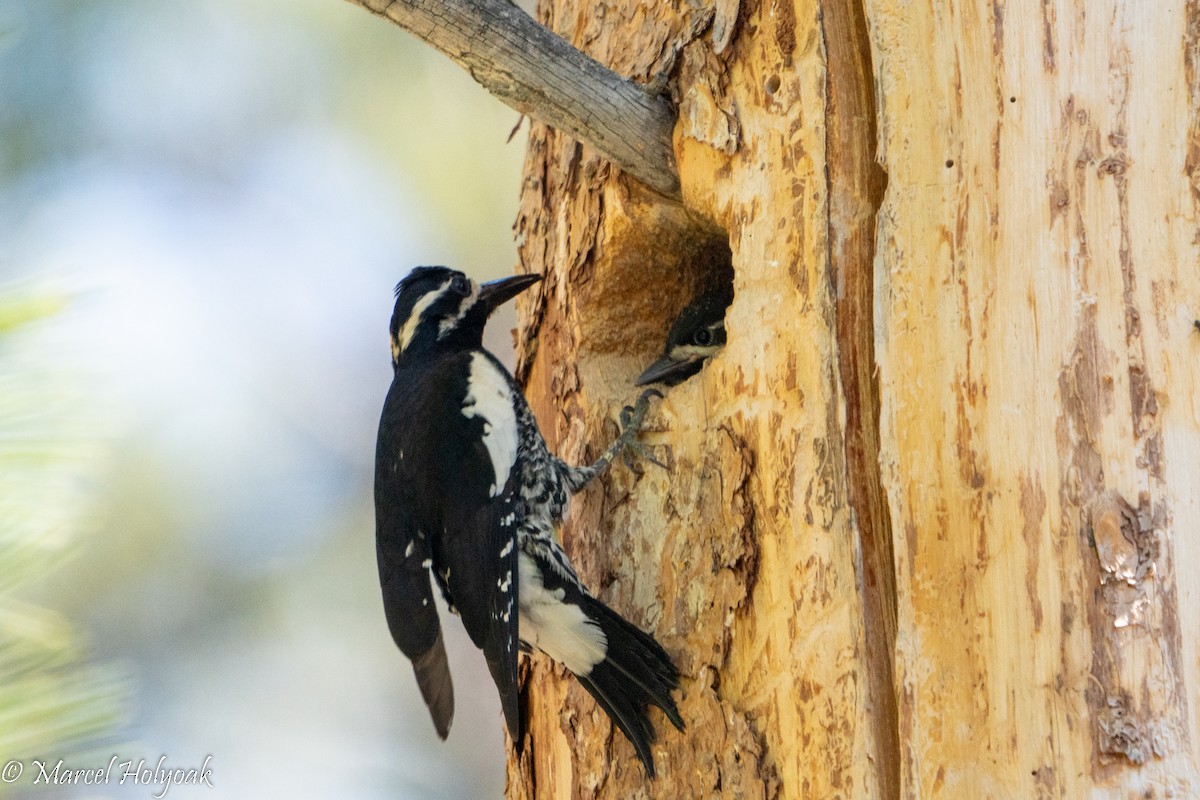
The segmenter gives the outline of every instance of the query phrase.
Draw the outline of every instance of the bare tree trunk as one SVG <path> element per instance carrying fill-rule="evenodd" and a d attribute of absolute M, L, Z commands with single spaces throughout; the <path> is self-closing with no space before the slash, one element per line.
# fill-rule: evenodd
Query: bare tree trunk
<path fill-rule="evenodd" d="M 890 182 L 880 217 L 877 298 L 883 470 L 894 530 L 900 617 L 897 660 L 904 797 L 1200 797 L 1200 653 L 1200 497 L 1199 341 L 1191 323 L 1200 305 L 1200 74 L 1200 5 L 1194 2 L 903 3 L 873 0 L 867 2 L 879 85 L 881 149 Z"/>
<path fill-rule="evenodd" d="M 613 434 L 607 419 L 632 396 L 631 380 L 657 354 L 672 318 L 691 297 L 727 240 L 737 269 L 728 348 L 699 377 L 672 390 L 652 421 L 658 430 L 649 437 L 672 468 L 669 474 L 651 467 L 638 479 L 621 470 L 577 506 L 564 540 L 587 582 L 609 603 L 657 635 L 686 675 L 681 711 L 689 727 L 684 735 L 665 727 L 656 750 L 660 778 L 649 786 L 630 748 L 575 682 L 535 658 L 529 676 L 531 731 L 521 760 L 510 762 L 510 794 L 515 797 L 768 797 L 882 793 L 881 735 L 873 709 L 891 696 L 869 664 L 860 548 L 852 508 L 831 273 L 825 118 L 827 73 L 817 6 L 760 8 L 724 6 L 692 19 L 609 12 L 598 22 L 587 5 L 564 2 L 543 8 L 544 23 L 623 75 L 654 74 L 678 54 L 677 155 L 688 212 L 641 195 L 568 141 L 539 126 L 532 133 L 518 233 L 524 267 L 549 273 L 520 333 L 534 410 L 562 456 L 583 460 Z M 869 266 L 870 234 L 848 246 Z M 870 152 L 869 128 L 863 128 L 853 159 Z M 844 215 L 861 223 L 864 214 L 856 206 Z M 856 291 L 870 291 L 871 281 L 859 278 Z"/>
<path fill-rule="evenodd" d="M 656 408 L 647 437 L 672 470 L 615 471 L 576 502 L 563 539 L 584 580 L 610 605 L 657 636 L 684 672 L 683 735 L 659 721 L 658 780 L 648 783 L 630 747 L 576 681 L 537 656 L 525 668 L 531 729 L 508 770 L 510 797 L 1068 798 L 1200 795 L 1200 579 L 1187 570 L 1200 564 L 1200 335 L 1193 327 L 1200 303 L 1200 3 L 1074 2 L 901 2 L 897 0 L 681 5 L 542 0 L 541 22 L 622 76 L 643 80 L 672 67 L 679 120 L 674 141 L 686 211 L 622 178 L 594 153 L 540 124 L 531 133 L 517 233 L 523 267 L 548 276 L 522 305 L 520 372 L 546 436 L 561 457 L 583 462 L 615 435 L 614 413 L 634 396 L 631 380 L 656 355 L 671 320 L 729 248 L 736 273 L 727 349 Z"/>

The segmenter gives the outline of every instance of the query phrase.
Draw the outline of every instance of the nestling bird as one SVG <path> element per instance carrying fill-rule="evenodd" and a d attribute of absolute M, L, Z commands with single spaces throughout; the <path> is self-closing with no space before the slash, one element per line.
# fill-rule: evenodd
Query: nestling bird
<path fill-rule="evenodd" d="M 650 391 L 622 413 L 623 432 L 594 465 L 573 468 L 551 455 L 520 389 L 500 362 L 482 346 L 483 329 L 492 310 L 540 280 L 539 275 L 519 275 L 481 285 L 446 267 L 417 267 L 398 284 L 390 331 L 394 377 L 382 411 L 377 445 L 375 487 L 377 556 L 387 622 L 396 644 L 410 660 L 439 737 L 448 736 L 454 709 L 452 682 L 430 584 L 430 571 L 452 611 L 458 613 L 473 643 L 484 652 L 513 742 L 520 743 L 521 725 L 517 681 L 517 649 L 537 649 L 568 667 L 631 742 L 650 776 L 655 775 L 650 746 L 656 737 L 647 709 L 657 705 L 680 731 L 684 726 L 672 696 L 680 673 L 658 642 L 594 598 L 582 584 L 556 538 L 568 499 L 604 470 L 619 453 L 640 452 L 635 438 L 648 407 Z"/>
<path fill-rule="evenodd" d="M 726 345 L 725 313 L 733 298 L 731 283 L 705 293 L 686 306 L 669 330 L 663 354 L 634 381 L 639 386 L 660 382 L 673 387 L 699 372 L 706 360 Z"/>

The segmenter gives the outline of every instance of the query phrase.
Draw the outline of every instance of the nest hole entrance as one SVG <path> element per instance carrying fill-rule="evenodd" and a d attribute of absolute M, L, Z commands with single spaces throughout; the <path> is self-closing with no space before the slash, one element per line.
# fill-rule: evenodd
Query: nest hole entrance
<path fill-rule="evenodd" d="M 690 218 L 667 215 L 653 220 L 652 224 L 632 224 L 608 236 L 594 252 L 595 273 L 580 309 L 580 372 L 588 391 L 627 399 L 636 389 L 634 383 L 642 372 L 663 354 L 673 324 L 687 308 L 703 298 L 727 308 L 733 297 L 733 257 L 726 232 Z"/>

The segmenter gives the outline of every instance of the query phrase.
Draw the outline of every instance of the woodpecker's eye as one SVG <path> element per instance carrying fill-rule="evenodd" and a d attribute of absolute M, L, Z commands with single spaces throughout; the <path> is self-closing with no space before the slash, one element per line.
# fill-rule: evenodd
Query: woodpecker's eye
<path fill-rule="evenodd" d="M 693 338 L 696 345 L 703 346 L 707 346 L 711 344 L 713 339 L 712 331 L 707 328 L 702 328 L 696 332 Z"/>
<path fill-rule="evenodd" d="M 453 278 L 450 287 L 453 292 L 465 297 L 471 293 L 471 282 L 466 276 L 458 275 Z"/>

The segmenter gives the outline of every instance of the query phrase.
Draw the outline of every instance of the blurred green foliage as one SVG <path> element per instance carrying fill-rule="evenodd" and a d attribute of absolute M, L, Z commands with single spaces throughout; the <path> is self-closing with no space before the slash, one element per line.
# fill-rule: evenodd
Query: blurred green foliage
<path fill-rule="evenodd" d="M 26 286 L 0 287 L 0 761 L 48 756 L 67 757 L 114 735 L 121 725 L 128 696 L 126 683 L 115 668 L 91 666 L 75 629 L 58 614 L 22 601 L 18 596 L 67 561 L 78 538 L 86 494 L 80 484 L 94 456 L 95 436 L 83 432 L 88 420 L 69 411 L 69 395 L 61 391 L 69 376 L 59 373 L 28 333 L 58 313 L 68 301 L 63 293 Z M 18 786 L 0 783 L 0 797 Z"/>
<path fill-rule="evenodd" d="M 510 272 L 524 135 L 505 141 L 519 116 L 482 91 L 461 69 L 399 29 L 342 0 L 217 0 L 188 4 L 141 0 L 0 0 L 0 767 L 7 758 L 60 757 L 92 743 L 128 757 L 214 758 L 222 794 L 361 798 L 497 797 L 504 787 L 503 738 L 496 695 L 481 657 L 459 627 L 448 633 L 459 701 L 457 728 L 448 743 L 434 736 L 409 667 L 386 633 L 375 570 L 371 494 L 375 426 L 390 377 L 386 332 L 393 283 L 417 263 L 446 263 L 485 279 Z M 508 341 L 504 317 L 492 325 L 497 342 Z"/>

